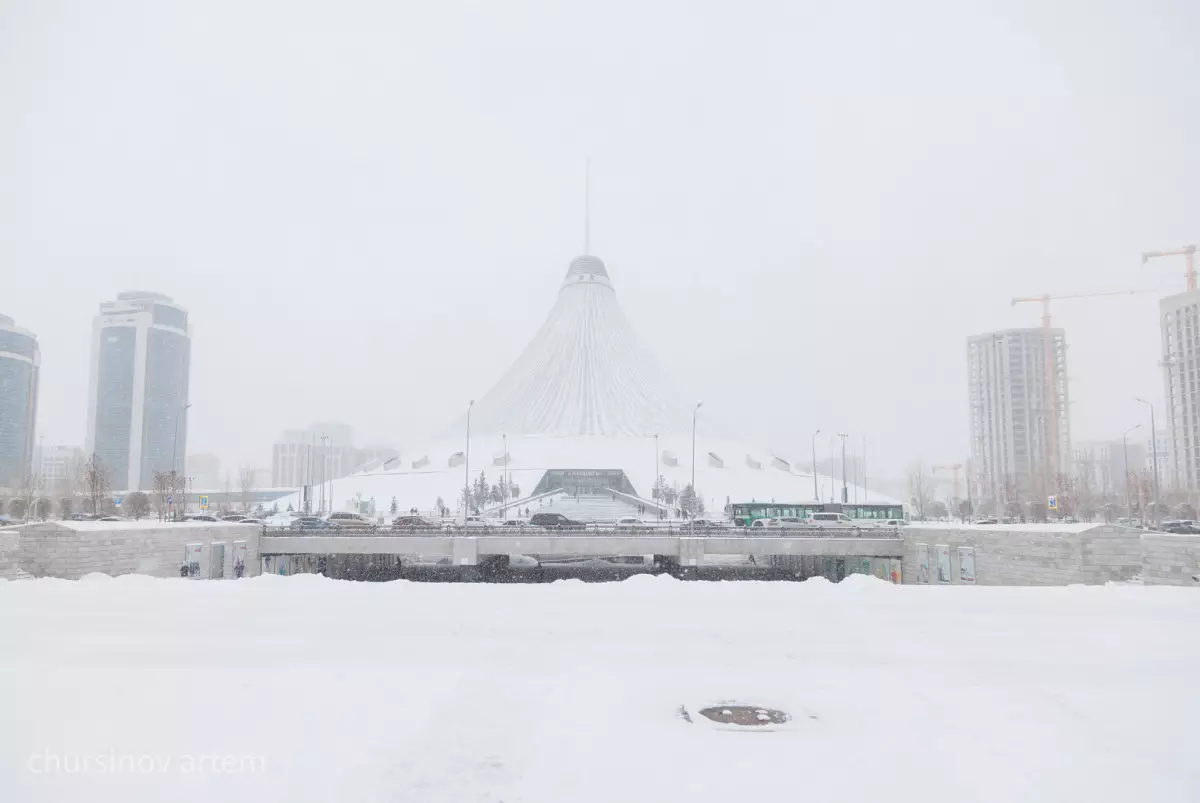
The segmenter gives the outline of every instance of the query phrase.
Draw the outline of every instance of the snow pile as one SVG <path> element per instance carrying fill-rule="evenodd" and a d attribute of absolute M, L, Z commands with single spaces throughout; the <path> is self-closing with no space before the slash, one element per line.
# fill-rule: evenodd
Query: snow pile
<path fill-rule="evenodd" d="M 1123 586 L 1051 588 L 897 587 L 859 577 L 844 583 L 688 583 L 646 576 L 608 585 L 573 582 L 526 586 L 347 583 L 300 575 L 225 582 L 135 578 L 0 583 L 0 681 L 9 692 L 0 738 L 0 788 L 11 801 L 542 801 L 921 800 L 1200 800 L 1197 748 L 1200 595 L 1188 589 Z M 696 714 L 705 705 L 743 705 L 788 713 L 786 726 L 761 733 L 704 725 Z"/>

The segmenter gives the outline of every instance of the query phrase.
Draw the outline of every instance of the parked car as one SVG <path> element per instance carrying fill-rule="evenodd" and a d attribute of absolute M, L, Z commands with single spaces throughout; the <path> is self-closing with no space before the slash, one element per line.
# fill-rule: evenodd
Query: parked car
<path fill-rule="evenodd" d="M 333 512 L 327 517 L 327 521 L 332 524 L 347 528 L 365 528 L 374 526 L 372 522 L 366 518 L 356 513 L 346 512 Z"/>
<path fill-rule="evenodd" d="M 314 530 L 335 529 L 340 529 L 340 525 L 314 516 L 303 516 L 294 520 L 291 525 L 291 529 L 310 529 Z"/>
<path fill-rule="evenodd" d="M 639 518 L 635 517 L 621 517 L 615 522 L 615 526 L 621 528 L 634 528 L 646 526 L 645 522 Z"/>
<path fill-rule="evenodd" d="M 848 516 L 842 513 L 828 512 L 814 512 L 809 520 L 812 526 L 824 528 L 850 528 L 858 526 L 855 521 Z"/>
<path fill-rule="evenodd" d="M 243 517 L 235 523 L 246 525 L 266 526 L 267 522 L 261 519 L 250 517 Z"/>
<path fill-rule="evenodd" d="M 221 521 L 234 522 L 239 522 L 249 517 L 243 514 L 232 513 L 234 514 L 227 514 L 220 517 Z"/>
<path fill-rule="evenodd" d="M 479 516 L 468 516 L 464 521 L 456 520 L 447 524 L 447 529 L 455 530 L 472 529 L 484 529 L 502 526 L 498 521 Z"/>
<path fill-rule="evenodd" d="M 436 527 L 440 525 L 421 516 L 407 515 L 403 515 L 394 519 L 392 523 L 393 527 Z"/>
<path fill-rule="evenodd" d="M 976 524 L 985 525 L 994 525 L 999 523 L 996 518 L 983 518 L 975 521 Z"/>
<path fill-rule="evenodd" d="M 778 517 L 776 520 L 780 528 L 789 529 L 811 528 L 813 526 L 809 520 L 805 518 L 795 517 Z"/>
<path fill-rule="evenodd" d="M 900 527 L 909 526 L 909 521 L 902 519 L 889 519 L 877 522 L 876 526 L 881 527 Z M 993 519 L 993 523 L 995 523 Z"/>
<path fill-rule="evenodd" d="M 572 520 L 560 513 L 534 513 L 530 519 L 530 524 L 537 526 L 551 528 L 580 527 L 584 526 L 584 523 Z"/>
<path fill-rule="evenodd" d="M 777 529 L 781 527 L 779 519 L 775 518 L 760 518 L 754 520 L 750 526 L 752 529 Z"/>
<path fill-rule="evenodd" d="M 705 528 L 720 527 L 724 526 L 724 522 L 719 522 L 711 519 L 703 518 L 697 518 L 692 521 L 691 525 L 696 528 Z"/>
<path fill-rule="evenodd" d="M 196 515 L 186 516 L 184 520 L 187 521 L 209 522 L 216 523 L 220 521 L 220 520 L 214 516 L 207 514 L 198 514 Z"/>
<path fill-rule="evenodd" d="M 502 522 L 502 526 L 509 527 L 534 527 L 529 521 L 522 519 L 508 519 Z"/>

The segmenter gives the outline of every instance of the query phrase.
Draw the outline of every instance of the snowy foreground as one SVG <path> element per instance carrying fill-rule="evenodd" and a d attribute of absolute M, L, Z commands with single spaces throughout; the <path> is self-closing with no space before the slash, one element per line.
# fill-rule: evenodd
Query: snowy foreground
<path fill-rule="evenodd" d="M 688 583 L 642 575 L 621 583 L 532 585 L 364 584 L 297 576 L 225 582 L 96 577 L 0 583 L 0 674 L 6 709 L 0 731 L 0 799 L 16 801 L 578 801 L 903 800 L 1200 801 L 1200 594 L 1190 589 L 1136 587 L 1003 588 L 894 586 L 860 576 L 841 583 Z M 792 720 L 766 733 L 709 722 L 697 710 L 719 700 L 785 710 Z"/>

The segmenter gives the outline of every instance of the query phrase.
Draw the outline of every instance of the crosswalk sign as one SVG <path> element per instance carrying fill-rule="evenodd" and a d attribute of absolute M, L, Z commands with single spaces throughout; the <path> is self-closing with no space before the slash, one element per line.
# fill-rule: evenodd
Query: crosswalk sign
<path fill-rule="evenodd" d="M 1050 495 L 1048 498 L 1048 510 L 1058 510 L 1058 500 L 1056 495 Z"/>
<path fill-rule="evenodd" d="M 202 510 L 207 510 L 209 507 L 209 495 L 201 495 L 199 498 L 199 508 Z"/>

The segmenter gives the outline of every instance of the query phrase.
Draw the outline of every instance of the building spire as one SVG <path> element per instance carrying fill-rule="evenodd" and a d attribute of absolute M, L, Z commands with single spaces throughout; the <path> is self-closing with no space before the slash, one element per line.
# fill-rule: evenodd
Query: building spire
<path fill-rule="evenodd" d="M 584 245 L 583 252 L 585 255 L 590 254 L 590 156 L 585 156 L 585 193 L 584 238 Z"/>

